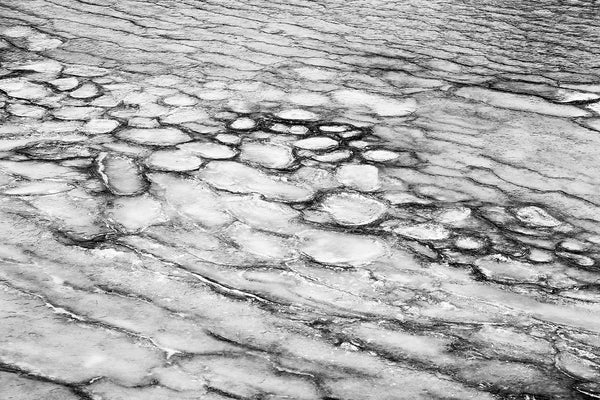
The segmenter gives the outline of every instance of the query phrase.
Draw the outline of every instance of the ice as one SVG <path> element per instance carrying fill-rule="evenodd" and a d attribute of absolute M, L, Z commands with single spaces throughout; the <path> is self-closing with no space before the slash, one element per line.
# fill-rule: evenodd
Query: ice
<path fill-rule="evenodd" d="M 567 351 L 561 351 L 556 357 L 556 364 L 557 368 L 569 376 L 572 376 L 584 381 L 600 382 L 600 365 L 589 360 Z"/>
<path fill-rule="evenodd" d="M 229 127 L 234 130 L 248 130 L 252 129 L 256 126 L 256 122 L 250 118 L 246 117 L 242 117 L 235 120 L 231 123 Z"/>
<path fill-rule="evenodd" d="M 77 78 L 73 77 L 70 77 L 66 78 L 61 78 L 50 81 L 49 83 L 54 86 L 57 90 L 62 91 L 67 91 L 71 90 L 75 88 L 79 85 L 79 81 Z"/>
<path fill-rule="evenodd" d="M 361 106 L 366 107 L 378 115 L 383 116 L 403 116 L 408 115 L 416 111 L 417 105 L 416 101 L 412 98 L 404 99 L 396 99 L 373 94 L 366 92 L 355 90 L 340 90 L 335 92 L 333 96 L 337 102 L 346 106 L 351 107 Z"/>
<path fill-rule="evenodd" d="M 558 243 L 557 247 L 561 250 L 578 253 L 576 252 L 582 252 L 588 250 L 590 246 L 587 244 L 578 240 L 574 239 L 565 239 Z"/>
<path fill-rule="evenodd" d="M 29 179 L 62 178 L 66 179 L 79 177 L 76 171 L 71 168 L 58 165 L 50 162 L 28 161 L 16 161 L 0 160 L 0 170 L 12 175 L 19 176 Z"/>
<path fill-rule="evenodd" d="M 399 235 L 418 240 L 432 240 L 434 241 L 446 239 L 450 237 L 451 232 L 441 224 L 433 223 L 413 223 L 402 221 L 391 221 L 385 224 L 385 228 Z"/>
<path fill-rule="evenodd" d="M 314 192 L 308 188 L 291 184 L 275 176 L 268 175 L 258 170 L 237 162 L 227 161 L 211 161 L 197 174 L 200 178 L 216 188 L 236 193 L 256 193 L 264 195 L 267 198 L 287 202 L 301 202 L 310 200 L 314 196 Z"/>
<path fill-rule="evenodd" d="M 0 352 L 3 362 L 17 366 L 27 371 L 31 370 L 39 374 L 69 383 L 80 383 L 101 376 L 107 377 L 115 382 L 127 385 L 144 384 L 147 380 L 147 374 L 150 369 L 163 363 L 161 355 L 146 344 L 134 340 L 123 333 L 68 320 L 52 312 L 42 299 L 21 293 L 2 284 L 0 288 L 0 296 L 3 306 L 0 310 L 1 318 L 4 322 L 0 327 Z"/>
<path fill-rule="evenodd" d="M 202 386 L 197 390 L 191 390 L 187 391 L 183 390 L 170 389 L 168 385 L 162 386 L 132 387 L 128 387 L 120 386 L 105 380 L 102 380 L 92 383 L 87 390 L 91 393 L 94 399 L 107 400 L 196 400 L 200 399 L 205 400 L 227 400 L 231 398 L 211 392 L 207 392 Z M 189 379 L 198 382 L 203 382 L 199 377 L 193 377 Z"/>
<path fill-rule="evenodd" d="M 293 135 L 302 136 L 306 135 L 309 133 L 309 129 L 306 127 L 302 125 L 292 125 L 291 127 L 290 125 L 288 132 Z"/>
<path fill-rule="evenodd" d="M 170 96 L 164 99 L 164 103 L 171 106 L 183 107 L 186 106 L 192 106 L 197 103 L 196 99 L 190 96 L 178 94 L 179 95 L 176 95 Z"/>
<path fill-rule="evenodd" d="M 590 118 L 583 121 L 583 123 L 584 125 L 593 130 L 598 131 L 600 132 L 600 118 Z"/>
<path fill-rule="evenodd" d="M 488 279 L 505 282 L 536 283 L 540 282 L 544 276 L 541 270 L 535 267 L 534 265 L 516 261 L 500 255 L 491 255 L 477 260 L 475 264 L 480 273 Z"/>
<path fill-rule="evenodd" d="M 162 123 L 169 124 L 183 124 L 193 122 L 204 121 L 209 119 L 209 115 L 203 110 L 198 108 L 190 107 L 179 107 L 167 113 L 168 114 L 160 117 Z M 156 114 L 155 112 L 150 114 Z"/>
<path fill-rule="evenodd" d="M 357 226 L 369 224 L 381 218 L 385 213 L 387 208 L 386 205 L 370 197 L 361 194 L 347 193 L 338 193 L 325 196 L 321 203 L 323 210 L 329 213 L 338 224 L 349 226 Z"/>
<path fill-rule="evenodd" d="M 363 192 L 371 192 L 379 190 L 381 187 L 379 176 L 379 171 L 377 167 L 369 165 L 351 164 L 346 164 L 336 168 L 336 179 L 345 186 Z"/>
<path fill-rule="evenodd" d="M 215 136 L 215 140 L 216 140 L 222 143 L 230 145 L 236 145 L 240 143 L 242 139 L 239 136 L 231 134 L 226 134 L 222 133 Z"/>
<path fill-rule="evenodd" d="M 378 150 L 367 150 L 362 153 L 362 157 L 366 160 L 376 162 L 390 162 L 395 160 L 399 158 L 399 154 L 393 151 L 377 149 Z"/>
<path fill-rule="evenodd" d="M 32 182 L 20 182 L 17 184 L 0 190 L 3 194 L 8 195 L 20 196 L 41 195 L 53 194 L 65 192 L 74 188 L 67 183 L 58 181 L 34 181 Z"/>
<path fill-rule="evenodd" d="M 87 146 L 65 142 L 38 142 L 38 143 L 28 146 L 20 148 L 17 151 L 22 154 L 26 154 L 30 158 L 41 160 L 63 160 L 75 158 L 86 158 L 94 155 L 95 151 Z"/>
<path fill-rule="evenodd" d="M 52 60 L 44 60 L 16 66 L 9 69 L 20 71 L 28 71 L 37 72 L 43 74 L 47 74 L 51 76 L 54 76 L 60 73 L 63 69 L 62 64 L 56 61 Z"/>
<path fill-rule="evenodd" d="M 259 165 L 266 168 L 275 169 L 284 169 L 290 167 L 295 160 L 291 150 L 288 146 L 271 144 L 251 143 L 244 143 L 241 148 L 240 160 L 249 163 Z"/>
<path fill-rule="evenodd" d="M 340 133 L 345 132 L 349 130 L 349 127 L 344 125 L 323 125 L 319 126 L 319 128 L 322 132 L 331 133 Z"/>
<path fill-rule="evenodd" d="M 335 163 L 346 160 L 352 157 L 353 153 L 349 150 L 345 149 L 344 150 L 340 150 L 322 154 L 316 154 L 310 157 L 316 161 L 330 163 Z"/>
<path fill-rule="evenodd" d="M 554 259 L 553 254 L 547 251 L 542 250 L 533 248 L 535 249 L 530 250 L 528 257 L 529 260 L 533 262 L 546 263 L 550 262 Z"/>
<path fill-rule="evenodd" d="M 310 138 L 302 139 L 297 141 L 293 143 L 294 147 L 307 150 L 321 150 L 319 151 L 335 149 L 338 145 L 338 142 L 332 138 L 326 137 L 312 137 Z"/>
<path fill-rule="evenodd" d="M 147 184 L 138 166 L 134 160 L 128 157 L 120 156 L 109 154 L 101 154 L 97 161 L 98 167 L 98 171 L 104 183 L 110 191 L 116 195 L 122 195 L 127 196 L 140 194 L 146 190 Z"/>
<path fill-rule="evenodd" d="M 159 197 L 165 199 L 167 204 L 175 208 L 176 212 L 205 226 L 212 227 L 227 225 L 233 220 L 230 214 L 227 212 L 223 203 L 223 199 L 216 194 L 205 184 L 195 179 L 180 177 L 176 177 L 169 174 L 152 174 L 148 176 L 152 183 L 151 191 Z"/>
<path fill-rule="evenodd" d="M 556 255 L 557 255 L 564 258 L 565 259 L 570 260 L 578 265 L 585 267 L 591 267 L 595 265 L 596 264 L 595 260 L 587 256 L 578 254 L 574 254 L 569 252 L 557 252 Z"/>
<path fill-rule="evenodd" d="M 6 109 L 10 114 L 20 117 L 32 118 L 36 119 L 40 119 L 45 116 L 46 110 L 45 108 L 34 106 L 15 103 L 7 106 Z"/>
<path fill-rule="evenodd" d="M 54 116 L 58 119 L 63 120 L 89 120 L 99 118 L 103 111 L 101 108 L 94 107 L 76 106 L 65 106 L 53 111 Z"/>
<path fill-rule="evenodd" d="M 110 221 L 115 224 L 121 230 L 125 232 L 137 232 L 145 229 L 152 225 L 162 223 L 167 221 L 160 202 L 148 195 L 143 195 L 134 197 L 121 197 L 113 200 L 112 206 L 107 209 L 106 214 Z"/>
<path fill-rule="evenodd" d="M 69 93 L 70 96 L 77 99 L 89 99 L 95 97 L 100 93 L 98 88 L 95 84 L 91 83 L 85 83 L 75 90 Z"/>
<path fill-rule="evenodd" d="M 154 152 L 145 160 L 145 164 L 151 169 L 158 170 L 180 172 L 197 170 L 203 163 L 202 159 L 183 150 L 166 150 L 162 151 L 158 151 Z"/>
<path fill-rule="evenodd" d="M 123 140 L 146 145 L 157 146 L 170 146 L 190 141 L 191 137 L 177 128 L 159 128 L 151 129 L 129 128 L 117 133 L 117 137 Z"/>
<path fill-rule="evenodd" d="M 336 265 L 352 265 L 354 266 L 368 264 L 387 254 L 387 246 L 376 237 L 333 232 L 318 230 L 308 230 L 299 233 L 298 236 L 303 242 L 300 246 L 300 251 L 309 257 L 320 263 Z"/>
<path fill-rule="evenodd" d="M 118 121 L 110 119 L 92 119 L 85 124 L 83 128 L 84 132 L 91 134 L 104 134 L 113 132 L 119 125 Z"/>
<path fill-rule="evenodd" d="M 388 192 L 383 195 L 384 199 L 395 205 L 402 204 L 429 204 L 432 202 L 429 200 L 423 199 L 414 195 L 410 193 L 404 192 Z"/>
<path fill-rule="evenodd" d="M 573 106 L 552 103 L 537 97 L 501 92 L 483 88 L 471 87 L 464 87 L 459 89 L 455 92 L 457 96 L 463 97 L 477 101 L 483 102 L 495 107 L 504 108 L 521 111 L 531 112 L 569 118 L 589 116 L 590 113 L 580 108 Z"/>
<path fill-rule="evenodd" d="M 292 258 L 294 254 L 290 240 L 281 237 L 266 233 L 253 229 L 246 225 L 238 223 L 234 223 L 225 232 L 231 240 L 239 246 L 240 250 L 250 253 L 266 261 L 273 260 L 281 261 Z"/>
<path fill-rule="evenodd" d="M 525 206 L 527 207 L 522 207 L 516 210 L 515 215 L 516 213 L 517 218 L 526 223 L 533 226 L 546 227 L 558 227 L 562 223 L 544 210 L 536 206 Z"/>
<path fill-rule="evenodd" d="M 266 231 L 277 233 L 290 233 L 294 232 L 298 229 L 296 221 L 301 215 L 299 211 L 295 210 L 287 205 L 263 200 L 256 196 L 251 195 L 245 196 L 231 196 L 224 199 L 223 204 L 231 214 L 241 221 L 252 227 Z"/>
<path fill-rule="evenodd" d="M 190 142 L 178 146 L 178 148 L 191 153 L 199 155 L 201 157 L 209 159 L 230 159 L 236 156 L 238 152 L 230 147 L 225 145 L 208 142 Z"/>
<path fill-rule="evenodd" d="M 51 95 L 53 93 L 42 85 L 33 83 L 21 78 L 10 78 L 6 79 L 0 79 L 0 90 L 6 92 L 10 97 L 31 100 L 38 100 Z"/>
<path fill-rule="evenodd" d="M 247 355 L 235 357 L 212 356 L 198 357 L 181 362 L 182 369 L 193 375 L 202 377 L 208 381 L 213 388 L 223 392 L 230 393 L 239 398 L 264 398 L 281 399 L 316 400 L 321 398 L 316 387 L 308 378 L 281 370 L 277 371 L 268 359 L 256 356 Z"/>
<path fill-rule="evenodd" d="M 277 117 L 284 120 L 301 121 L 310 121 L 315 120 L 319 117 L 316 114 L 306 110 L 298 109 L 291 109 L 289 110 L 285 110 L 280 112 L 276 114 Z"/>
<path fill-rule="evenodd" d="M 0 389 L 3 396 L 6 400 L 38 400 L 42 399 L 47 400 L 80 400 L 79 396 L 72 392 L 70 388 L 53 383 L 28 378 L 16 373 L 4 372 L 0 372 Z"/>

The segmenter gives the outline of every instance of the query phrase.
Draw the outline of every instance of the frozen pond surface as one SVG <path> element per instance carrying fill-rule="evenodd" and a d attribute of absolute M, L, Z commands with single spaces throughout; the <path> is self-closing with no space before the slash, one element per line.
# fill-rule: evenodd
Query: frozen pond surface
<path fill-rule="evenodd" d="M 311 399 L 334 400 L 494 399 L 531 400 L 600 398 L 600 15 L 595 1 L 274 1 L 0 0 L 0 399 L 46 400 L 260 400 Z"/>

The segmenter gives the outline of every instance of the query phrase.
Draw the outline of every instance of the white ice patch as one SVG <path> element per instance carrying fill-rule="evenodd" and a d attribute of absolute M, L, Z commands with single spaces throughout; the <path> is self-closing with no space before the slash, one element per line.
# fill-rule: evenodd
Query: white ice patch
<path fill-rule="evenodd" d="M 320 263 L 336 265 L 360 265 L 367 264 L 385 255 L 387 251 L 387 247 L 382 241 L 375 237 L 363 235 L 357 235 L 317 230 L 302 231 L 298 235 L 303 242 L 300 247 L 300 251 L 309 257 Z"/>
<path fill-rule="evenodd" d="M 306 110 L 298 109 L 291 109 L 289 110 L 285 110 L 278 113 L 276 115 L 278 118 L 286 120 L 303 121 L 310 121 L 315 120 L 319 117 L 316 114 Z"/>
<path fill-rule="evenodd" d="M 150 168 L 156 170 L 180 172 L 197 170 L 203 162 L 201 158 L 182 150 L 166 150 L 162 151 L 157 151 L 152 153 L 145 161 L 146 165 Z"/>
<path fill-rule="evenodd" d="M 266 168 L 277 169 L 284 169 L 290 166 L 295 160 L 291 150 L 288 146 L 271 144 L 253 143 L 244 143 L 241 148 L 240 160 L 250 163 L 256 164 Z"/>
<path fill-rule="evenodd" d="M 161 203 L 147 195 L 134 197 L 121 197 L 114 200 L 112 207 L 108 208 L 106 212 L 108 218 L 118 226 L 118 228 L 126 232 L 136 232 L 144 229 L 152 225 L 161 223 L 167 220 L 162 210 Z"/>
<path fill-rule="evenodd" d="M 256 193 L 261 194 L 270 199 L 289 202 L 302 202 L 310 200 L 314 195 L 313 191 L 307 188 L 291 184 L 278 177 L 267 175 L 260 171 L 240 163 L 228 161 L 212 161 L 199 171 L 198 176 L 216 188 L 236 193 Z"/>
<path fill-rule="evenodd" d="M 346 164 L 337 168 L 336 173 L 336 179 L 345 186 L 359 191 L 368 192 L 377 191 L 381 186 L 379 175 L 379 171 L 377 167 L 370 165 Z"/>
<path fill-rule="evenodd" d="M 580 108 L 571 105 L 555 104 L 537 97 L 516 94 L 475 87 L 464 87 L 459 89 L 454 93 L 458 96 L 482 102 L 495 107 L 530 112 L 569 118 L 590 116 L 589 112 Z"/>
<path fill-rule="evenodd" d="M 534 206 L 527 206 L 517 209 L 515 213 L 518 219 L 530 225 L 542 227 L 556 227 L 562 223 L 544 210 L 538 207 Z"/>
<path fill-rule="evenodd" d="M 138 129 L 140 128 L 130 128 L 119 132 L 116 136 L 123 140 L 147 145 L 160 146 L 165 146 L 174 145 L 189 141 L 191 140 L 190 136 L 178 129 L 172 128 Z"/>
<path fill-rule="evenodd" d="M 310 138 L 302 139 L 297 141 L 293 143 L 294 147 L 307 150 L 312 150 L 321 151 L 334 149 L 338 146 L 338 142 L 332 138 L 326 137 L 312 137 Z"/>
<path fill-rule="evenodd" d="M 368 108 L 375 113 L 381 116 L 403 116 L 408 115 L 416 111 L 417 107 L 416 101 L 412 98 L 402 99 L 396 99 L 373 94 L 357 90 L 339 90 L 334 93 L 335 100 L 339 103 L 349 107 L 363 106 Z"/>
<path fill-rule="evenodd" d="M 329 213 L 336 222 L 342 225 L 353 226 L 365 225 L 374 222 L 383 216 L 387 208 L 383 203 L 372 198 L 361 194 L 348 193 L 328 194 L 323 200 L 321 204 L 322 209 Z"/>
<path fill-rule="evenodd" d="M 237 155 L 237 151 L 228 146 L 220 144 L 208 142 L 191 142 L 177 146 L 181 149 L 191 153 L 196 154 L 204 158 L 217 160 L 222 159 L 229 159 L 234 157 Z"/>

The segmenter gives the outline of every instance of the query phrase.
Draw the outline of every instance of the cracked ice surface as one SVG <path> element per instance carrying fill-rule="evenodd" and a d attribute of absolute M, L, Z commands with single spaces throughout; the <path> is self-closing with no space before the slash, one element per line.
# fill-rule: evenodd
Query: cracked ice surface
<path fill-rule="evenodd" d="M 0 0 L 0 399 L 160 400 L 169 399 L 252 400 L 313 399 L 332 400 L 461 399 L 531 400 L 600 398 L 600 71 L 600 21 L 593 1 L 458 2 L 449 0 L 388 2 L 308 1 L 106 1 Z"/>

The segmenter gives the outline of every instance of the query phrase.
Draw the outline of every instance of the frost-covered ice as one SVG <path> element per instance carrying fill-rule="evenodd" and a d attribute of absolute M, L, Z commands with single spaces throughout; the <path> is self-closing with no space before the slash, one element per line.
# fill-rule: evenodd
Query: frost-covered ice
<path fill-rule="evenodd" d="M 230 147 L 226 145 L 216 143 L 206 142 L 191 142 L 177 146 L 181 149 L 204 158 L 217 160 L 222 159 L 230 159 L 236 156 L 238 152 Z"/>
<path fill-rule="evenodd" d="M 381 186 L 379 175 L 379 171 L 377 167 L 369 165 L 347 164 L 339 167 L 336 171 L 336 177 L 339 182 L 348 187 L 359 191 L 370 192 L 378 190 Z"/>
<path fill-rule="evenodd" d="M 337 193 L 326 196 L 321 203 L 321 207 L 332 216 L 334 220 L 342 225 L 355 226 L 368 224 L 373 222 L 382 217 L 385 212 L 387 207 L 382 203 L 374 199 L 361 194 L 343 193 Z"/>
<path fill-rule="evenodd" d="M 109 190 L 116 195 L 132 195 L 142 193 L 146 187 L 146 182 L 141 172 L 139 167 L 133 159 L 123 156 L 108 154 L 103 154 L 97 159 L 98 168 L 98 172 L 102 180 Z"/>
<path fill-rule="evenodd" d="M 266 168 L 279 169 L 283 169 L 289 167 L 295 160 L 290 147 L 281 145 L 254 143 L 244 143 L 241 147 L 240 160 L 250 163 L 257 164 Z"/>
<path fill-rule="evenodd" d="M 298 148 L 308 150 L 329 150 L 338 147 L 338 142 L 332 138 L 326 137 L 310 137 L 312 138 L 303 139 L 296 141 L 293 145 Z"/>
<path fill-rule="evenodd" d="M 275 176 L 268 175 L 256 169 L 237 162 L 225 161 L 214 161 L 207 164 L 199 173 L 199 177 L 216 188 L 236 193 L 256 193 L 261 194 L 268 198 L 289 202 L 301 202 L 309 200 L 314 196 L 314 192 L 308 188 L 288 183 L 281 179 Z"/>
<path fill-rule="evenodd" d="M 590 2 L 417 2 L 291 2 L 22 1 L 0 1 L 0 400 L 431 400 L 587 400 L 600 397 L 600 157 L 600 72 L 598 68 L 597 17 Z"/>
<path fill-rule="evenodd" d="M 179 172 L 197 170 L 203 162 L 201 158 L 182 150 L 166 150 L 164 151 L 157 151 L 151 154 L 145 161 L 145 163 L 150 169 Z"/>
<path fill-rule="evenodd" d="M 157 146 L 166 146 L 178 144 L 192 140 L 187 134 L 176 128 L 161 128 L 149 129 L 129 128 L 118 132 L 117 137 L 123 140 L 146 145 Z"/>

